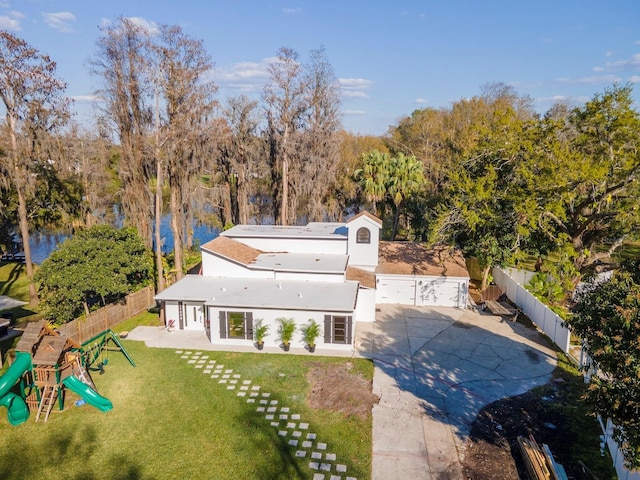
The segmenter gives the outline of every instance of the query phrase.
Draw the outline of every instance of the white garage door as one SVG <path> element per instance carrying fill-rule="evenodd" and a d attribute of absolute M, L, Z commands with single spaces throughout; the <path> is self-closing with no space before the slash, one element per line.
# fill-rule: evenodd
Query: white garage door
<path fill-rule="evenodd" d="M 378 277 L 376 296 L 376 303 L 386 303 L 421 306 L 438 306 L 464 308 L 466 303 L 466 294 L 467 288 L 464 280 L 441 277 L 419 277 L 415 278 L 387 277 Z"/>
<path fill-rule="evenodd" d="M 396 304 L 415 305 L 415 301 L 416 281 L 412 279 L 382 278 L 377 285 L 378 294 L 377 299 L 377 303 L 389 303 Z"/>
<path fill-rule="evenodd" d="M 431 280 L 421 280 L 422 285 L 418 284 L 418 292 L 416 305 L 427 306 L 461 307 L 461 285 L 459 281 L 449 281 L 437 279 Z"/>

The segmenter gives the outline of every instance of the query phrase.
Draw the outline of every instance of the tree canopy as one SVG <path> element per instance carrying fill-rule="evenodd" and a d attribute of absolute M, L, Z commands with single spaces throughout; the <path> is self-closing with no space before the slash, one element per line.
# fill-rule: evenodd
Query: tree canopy
<path fill-rule="evenodd" d="M 610 280 L 602 281 L 592 281 L 579 296 L 569 323 L 574 334 L 585 340 L 585 350 L 597 368 L 597 374 L 592 377 L 587 397 L 597 413 L 605 419 L 611 419 L 615 426 L 613 435 L 623 452 L 627 466 L 631 468 L 640 468 L 640 261 L 627 262 L 620 271 L 614 272 Z"/>
<path fill-rule="evenodd" d="M 148 282 L 152 271 L 151 256 L 137 232 L 132 227 L 119 230 L 107 225 L 99 225 L 80 232 L 63 242 L 42 264 L 36 275 L 36 280 L 39 284 L 39 292 L 42 298 L 42 311 L 46 318 L 58 324 L 72 320 L 83 312 L 88 313 L 92 306 L 102 306 L 108 301 L 120 299 Z"/>

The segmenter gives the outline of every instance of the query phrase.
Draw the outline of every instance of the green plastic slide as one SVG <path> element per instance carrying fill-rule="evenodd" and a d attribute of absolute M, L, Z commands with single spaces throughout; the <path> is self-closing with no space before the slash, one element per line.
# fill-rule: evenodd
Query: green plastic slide
<path fill-rule="evenodd" d="M 63 382 L 64 385 L 85 400 L 87 403 L 104 412 L 111 410 L 113 407 L 111 401 L 97 393 L 97 392 L 77 378 L 78 377 L 72 375 L 66 378 Z"/>
<path fill-rule="evenodd" d="M 18 352 L 14 362 L 0 379 L 0 406 L 6 407 L 8 411 L 8 420 L 13 425 L 18 425 L 26 421 L 29 417 L 29 410 L 23 398 L 9 390 L 19 381 L 23 374 L 31 368 L 31 358 L 29 354 L 22 352 Z"/>

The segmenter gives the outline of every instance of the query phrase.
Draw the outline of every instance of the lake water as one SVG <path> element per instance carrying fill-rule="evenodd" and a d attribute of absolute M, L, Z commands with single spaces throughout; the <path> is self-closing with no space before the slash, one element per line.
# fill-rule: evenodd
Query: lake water
<path fill-rule="evenodd" d="M 69 237 L 69 235 L 63 234 L 48 233 L 33 233 L 30 238 L 32 261 L 37 264 L 41 264 L 54 250 L 57 246 Z M 219 229 L 201 225 L 194 225 L 194 245 L 202 245 L 215 238 L 219 235 Z M 161 236 L 164 240 L 162 249 L 164 253 L 170 253 L 173 249 L 173 237 L 170 226 L 170 215 L 165 215 L 162 220 L 161 227 Z"/>

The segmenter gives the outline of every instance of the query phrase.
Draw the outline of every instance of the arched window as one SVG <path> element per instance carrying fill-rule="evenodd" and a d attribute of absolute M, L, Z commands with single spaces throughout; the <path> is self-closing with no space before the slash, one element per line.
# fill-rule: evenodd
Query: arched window
<path fill-rule="evenodd" d="M 370 232 L 367 228 L 363 227 L 362 227 L 358 229 L 356 237 L 356 242 L 359 244 L 369 244 L 371 241 L 371 236 Z"/>

